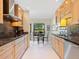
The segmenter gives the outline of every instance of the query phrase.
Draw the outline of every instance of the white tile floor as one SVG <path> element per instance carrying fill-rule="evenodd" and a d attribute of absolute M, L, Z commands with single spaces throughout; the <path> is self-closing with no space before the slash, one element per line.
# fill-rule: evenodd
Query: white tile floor
<path fill-rule="evenodd" d="M 59 59 L 59 58 L 51 47 L 48 43 L 45 43 L 44 46 L 41 42 L 39 45 L 35 42 L 33 42 L 35 43 L 31 42 L 31 45 L 25 53 L 22 59 Z"/>

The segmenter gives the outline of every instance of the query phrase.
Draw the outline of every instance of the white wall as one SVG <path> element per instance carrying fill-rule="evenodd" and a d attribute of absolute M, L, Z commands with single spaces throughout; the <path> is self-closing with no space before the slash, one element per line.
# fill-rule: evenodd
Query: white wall
<path fill-rule="evenodd" d="M 29 19 L 31 20 L 30 23 L 41 23 L 50 24 L 50 19 Z"/>

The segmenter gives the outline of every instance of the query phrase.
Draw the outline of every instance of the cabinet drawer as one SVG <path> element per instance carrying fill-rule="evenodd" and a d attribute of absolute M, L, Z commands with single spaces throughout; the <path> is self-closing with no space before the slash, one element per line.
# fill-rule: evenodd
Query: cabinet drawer
<path fill-rule="evenodd" d="M 26 48 L 24 43 L 23 45 L 19 46 L 21 47 L 15 50 L 17 51 L 15 51 L 16 57 L 14 58 L 19 59 L 20 59 L 23 54 Z"/>
<path fill-rule="evenodd" d="M 56 47 L 55 48 L 58 53 L 59 47 L 59 43 L 57 39 L 55 41 L 55 45 Z"/>
<path fill-rule="evenodd" d="M 14 57 L 14 47 L 12 46 L 8 47 L 6 48 L 8 49 L 3 50 L 5 51 L 0 52 L 0 58 L 3 59 L 13 59 Z"/>
<path fill-rule="evenodd" d="M 7 44 L 0 47 L 0 54 L 5 51 L 6 51 L 12 47 L 13 45 L 14 47 L 14 41 L 12 42 Z"/>
<path fill-rule="evenodd" d="M 16 40 L 15 41 L 15 45 L 19 45 L 17 44 L 26 40 L 25 39 L 23 36 L 22 38 L 20 38 Z"/>
<path fill-rule="evenodd" d="M 60 51 L 59 49 L 60 53 L 59 54 L 61 58 L 62 59 L 64 58 L 64 44 L 60 42 L 59 46 L 60 44 L 60 49 L 59 47 Z"/>
<path fill-rule="evenodd" d="M 16 46 L 15 47 L 16 52 L 18 52 L 19 48 L 20 50 L 22 46 L 26 47 L 25 46 L 24 42 L 23 44 L 20 44 Z"/>

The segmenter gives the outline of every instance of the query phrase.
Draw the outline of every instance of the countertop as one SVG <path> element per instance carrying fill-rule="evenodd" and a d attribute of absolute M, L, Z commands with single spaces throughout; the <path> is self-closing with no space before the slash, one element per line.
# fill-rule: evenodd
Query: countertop
<path fill-rule="evenodd" d="M 23 37 L 23 36 L 28 34 L 29 33 L 24 33 L 24 34 L 14 37 L 6 37 L 0 38 L 0 46 L 2 46 L 11 42 L 18 39 L 18 38 Z"/>
<path fill-rule="evenodd" d="M 52 35 L 56 36 L 63 39 L 64 40 L 70 42 L 68 43 L 72 43 L 78 46 L 79 46 L 79 39 L 77 40 L 75 40 L 71 39 L 75 37 L 63 36 L 58 34 L 54 34 L 54 32 Z"/>

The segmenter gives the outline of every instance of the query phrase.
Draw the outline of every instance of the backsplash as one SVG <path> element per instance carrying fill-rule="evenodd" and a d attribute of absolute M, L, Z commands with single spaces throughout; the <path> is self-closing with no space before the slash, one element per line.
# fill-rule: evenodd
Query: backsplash
<path fill-rule="evenodd" d="M 79 24 L 75 24 L 67 28 L 68 32 L 69 35 L 73 35 L 77 36 L 79 33 Z"/>
<path fill-rule="evenodd" d="M 4 24 L 0 24 L 0 37 L 5 37 L 14 36 L 14 34 L 13 30 L 14 30 L 10 23 L 11 22 L 4 21 Z"/>
<path fill-rule="evenodd" d="M 0 37 L 3 37 L 4 35 L 5 28 L 3 24 L 0 24 Z"/>

